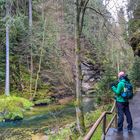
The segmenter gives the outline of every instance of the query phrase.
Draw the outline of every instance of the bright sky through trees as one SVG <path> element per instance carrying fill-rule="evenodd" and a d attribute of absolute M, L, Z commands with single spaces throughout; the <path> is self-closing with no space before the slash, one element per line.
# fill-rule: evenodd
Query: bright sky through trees
<path fill-rule="evenodd" d="M 117 12 L 121 9 L 119 8 L 123 8 L 125 13 L 125 15 L 127 15 L 126 12 L 126 10 L 127 0 L 104 0 L 104 4 L 107 5 L 107 8 L 112 15 L 115 21 L 117 21 Z M 126 17 L 126 21 L 127 20 L 127 16 L 124 17 Z"/>

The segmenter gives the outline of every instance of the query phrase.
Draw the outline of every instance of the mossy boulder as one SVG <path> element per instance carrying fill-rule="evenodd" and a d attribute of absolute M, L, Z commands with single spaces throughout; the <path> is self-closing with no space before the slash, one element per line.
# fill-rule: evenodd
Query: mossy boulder
<path fill-rule="evenodd" d="M 7 121 L 16 120 L 23 119 L 23 112 L 26 110 L 31 108 L 34 104 L 26 99 L 19 97 L 11 96 L 5 97 L 7 96 L 0 96 L 0 121 Z"/>
<path fill-rule="evenodd" d="M 45 99 L 41 99 L 36 101 L 34 101 L 34 104 L 38 106 L 41 105 L 47 105 L 52 103 L 53 101 L 53 99 L 49 98 Z"/>

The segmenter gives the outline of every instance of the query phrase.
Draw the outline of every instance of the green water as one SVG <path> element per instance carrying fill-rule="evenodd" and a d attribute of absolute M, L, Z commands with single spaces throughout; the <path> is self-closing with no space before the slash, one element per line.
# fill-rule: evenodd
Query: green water
<path fill-rule="evenodd" d="M 24 115 L 25 116 L 23 120 L 19 121 L 7 122 L 1 122 L 0 124 L 0 128 L 36 128 L 38 129 L 44 127 L 52 128 L 58 126 L 58 125 L 60 126 L 71 122 L 75 120 L 75 108 L 73 104 L 65 105 L 66 106 L 59 105 L 53 104 L 55 105 L 44 106 L 34 107 L 29 111 L 25 112 Z M 85 97 L 83 101 L 83 105 L 84 111 L 85 113 L 95 109 L 94 104 L 94 99 L 92 98 L 87 98 Z"/>

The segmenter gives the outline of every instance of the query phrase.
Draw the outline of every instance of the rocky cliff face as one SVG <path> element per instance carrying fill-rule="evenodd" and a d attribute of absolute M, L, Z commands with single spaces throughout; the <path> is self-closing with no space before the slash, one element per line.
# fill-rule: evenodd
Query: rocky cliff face
<path fill-rule="evenodd" d="M 82 38 L 81 41 L 82 51 L 81 49 L 82 60 L 81 67 L 83 78 L 82 77 L 83 81 L 82 80 L 83 92 L 85 93 L 89 93 L 90 91 L 94 91 L 92 89 L 94 84 L 98 81 L 99 81 L 103 72 L 103 70 L 102 66 L 97 58 L 95 49 L 93 44 L 89 43 L 91 42 L 86 39 L 87 38 Z M 61 36 L 61 39 L 59 40 L 59 44 L 63 53 L 63 55 L 61 59 L 63 63 L 62 63 L 65 76 L 68 78 L 73 79 L 73 83 L 74 82 L 75 76 L 75 51 L 74 53 L 75 40 L 73 37 L 67 36 L 68 37 Z"/>
<path fill-rule="evenodd" d="M 87 94 L 94 92 L 93 85 L 98 81 L 102 78 L 101 77 L 103 70 L 101 69 L 101 65 L 99 63 L 95 64 L 93 64 L 89 62 L 84 62 L 81 64 L 82 68 L 83 79 L 82 83 L 83 91 Z"/>
<path fill-rule="evenodd" d="M 55 88 L 54 92 L 57 94 L 65 95 L 66 94 L 68 95 L 75 94 L 75 42 L 74 27 L 74 23 L 73 19 L 69 19 L 68 22 L 65 16 L 65 14 L 66 16 L 68 11 L 63 9 L 67 8 L 65 7 L 65 3 L 63 3 L 63 0 L 56 3 L 56 2 L 48 0 L 45 4 L 40 6 L 43 6 L 45 12 L 50 13 L 45 15 L 47 20 L 47 16 L 52 17 L 54 23 L 56 23 L 57 29 L 56 42 L 58 49 L 61 53 L 59 61 L 59 65 L 58 69 L 60 76 L 56 75 L 56 76 L 50 72 L 44 71 L 42 78 L 45 77 L 44 75 L 46 75 L 46 82 L 48 81 L 52 84 L 53 84 Z M 99 80 L 101 76 L 103 71 L 100 63 L 96 55 L 96 51 L 94 45 L 87 39 L 83 36 L 81 40 L 81 48 L 82 61 L 81 65 L 83 77 L 83 81 L 82 83 L 83 87 L 83 91 L 87 93 L 88 91 L 92 89 L 93 85 Z M 71 28 L 70 30 L 67 28 Z M 39 9 L 40 7 L 36 8 Z"/>

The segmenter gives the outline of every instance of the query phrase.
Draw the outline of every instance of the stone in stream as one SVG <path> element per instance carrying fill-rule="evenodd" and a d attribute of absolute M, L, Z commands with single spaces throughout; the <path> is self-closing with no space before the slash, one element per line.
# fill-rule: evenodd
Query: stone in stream
<path fill-rule="evenodd" d="M 41 133 L 36 133 L 38 134 L 32 135 L 32 140 L 48 140 L 48 136 Z"/>
<path fill-rule="evenodd" d="M 62 99 L 59 99 L 58 102 L 59 104 L 64 105 L 69 103 L 72 102 L 73 98 L 74 100 L 74 96 L 69 96 L 71 97 L 66 97 Z"/>

